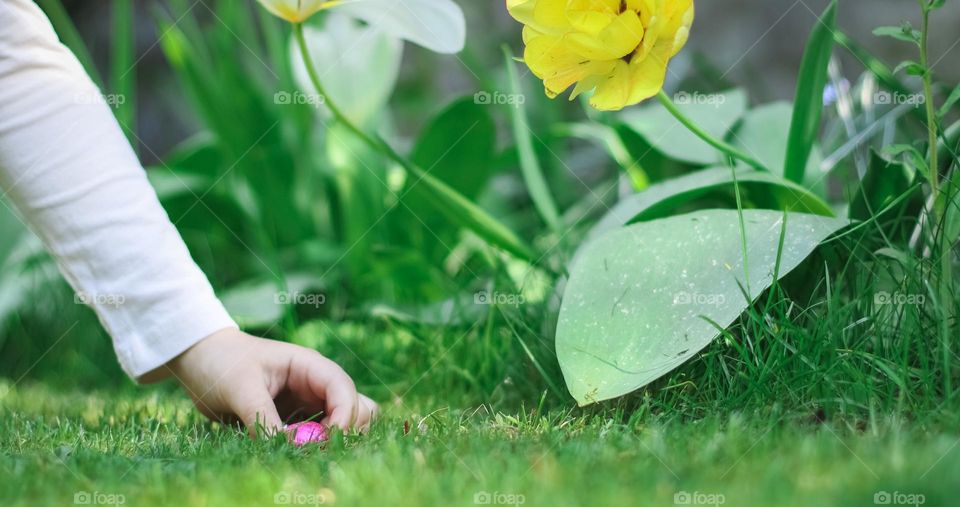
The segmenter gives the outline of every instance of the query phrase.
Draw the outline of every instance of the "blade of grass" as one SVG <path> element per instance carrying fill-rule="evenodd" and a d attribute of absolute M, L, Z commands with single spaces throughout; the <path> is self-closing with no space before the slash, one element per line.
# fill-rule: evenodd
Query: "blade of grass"
<path fill-rule="evenodd" d="M 833 1 L 816 24 L 808 40 L 801 65 L 786 154 L 784 175 L 788 179 L 798 183 L 803 182 L 805 170 L 810 154 L 819 132 L 823 105 L 823 94 L 828 78 L 828 65 L 833 48 L 836 25 L 836 2 Z"/>
<path fill-rule="evenodd" d="M 531 131 L 525 109 L 521 101 L 513 101 L 517 103 L 507 105 L 510 111 L 513 134 L 519 155 L 521 171 L 529 193 L 537 210 L 545 222 L 554 233 L 559 232 L 561 222 L 557 208 L 544 176 L 542 167 L 537 158 L 532 141 Z M 504 46 L 503 51 L 510 89 L 515 98 L 523 96 L 512 55 L 508 47 Z"/>
<path fill-rule="evenodd" d="M 135 150 L 137 146 L 135 107 L 136 72 L 134 63 L 135 35 L 134 31 L 135 17 L 133 7 L 133 0 L 115 0 L 111 5 L 112 38 L 111 51 L 110 84 L 112 92 L 120 99 L 115 102 L 115 115 Z"/>

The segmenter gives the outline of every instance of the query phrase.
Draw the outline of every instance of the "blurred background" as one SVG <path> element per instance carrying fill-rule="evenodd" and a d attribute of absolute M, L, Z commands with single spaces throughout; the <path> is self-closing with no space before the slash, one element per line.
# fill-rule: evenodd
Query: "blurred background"
<path fill-rule="evenodd" d="M 717 73 L 734 85 L 747 88 L 755 102 L 763 103 L 778 99 L 792 99 L 804 42 L 819 13 L 824 10 L 828 0 L 725 0 L 696 2 L 697 16 L 688 47 L 672 65 L 671 75 L 675 80 L 689 71 L 694 61 L 702 61 L 714 67 Z M 140 153 L 146 164 L 156 163 L 154 154 L 162 154 L 197 130 L 197 124 L 188 122 L 190 115 L 164 57 L 157 44 L 158 34 L 150 13 L 159 8 L 169 11 L 176 19 L 180 15 L 164 0 L 136 2 L 137 107 L 140 112 L 137 124 L 142 142 L 148 144 L 152 150 Z M 471 67 L 499 66 L 501 60 L 500 45 L 508 42 L 519 52 L 519 26 L 507 15 L 503 0 L 457 0 L 467 14 L 469 50 L 458 59 L 438 59 L 421 49 L 406 50 L 398 96 L 422 93 L 425 78 L 436 80 L 434 89 L 448 97 L 475 91 Z M 919 27 L 917 3 L 907 0 L 861 0 L 839 2 L 839 25 L 852 37 L 888 63 L 915 57 L 911 48 L 892 39 L 872 36 L 872 30 L 879 26 L 899 25 L 905 19 Z M 65 0 L 65 4 L 102 73 L 107 73 L 111 40 L 109 2 Z M 932 20 L 931 58 L 943 80 L 953 82 L 960 80 L 960 35 L 956 29 L 960 24 L 960 3 L 949 2 Z M 211 13 L 203 1 L 190 3 L 189 16 L 210 19 Z"/>

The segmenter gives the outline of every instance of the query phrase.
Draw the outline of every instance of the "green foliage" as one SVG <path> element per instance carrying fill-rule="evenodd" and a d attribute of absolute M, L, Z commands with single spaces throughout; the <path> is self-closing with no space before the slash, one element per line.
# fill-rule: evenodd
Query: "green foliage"
<path fill-rule="evenodd" d="M 832 1 L 829 7 L 818 20 L 807 42 L 799 74 L 793 114 L 786 152 L 784 172 L 785 178 L 802 183 L 809 156 L 821 127 L 821 118 L 823 107 L 823 94 L 827 81 L 827 69 L 833 49 L 834 35 L 836 28 L 836 2 Z"/>
<path fill-rule="evenodd" d="M 571 393 L 581 405 L 621 396 L 646 385 L 695 355 L 723 332 L 766 289 L 797 266 L 821 241 L 847 224 L 846 220 L 749 209 L 742 213 L 746 230 L 741 232 L 738 212 L 730 210 L 710 210 L 632 225 L 602 236 L 588 245 L 579 258 L 567 286 L 557 330 L 557 354 Z M 746 243 L 741 251 L 741 233 Z"/>

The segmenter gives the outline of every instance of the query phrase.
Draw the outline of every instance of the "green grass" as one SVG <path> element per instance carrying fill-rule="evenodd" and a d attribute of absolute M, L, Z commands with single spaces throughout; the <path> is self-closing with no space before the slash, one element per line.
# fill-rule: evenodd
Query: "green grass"
<path fill-rule="evenodd" d="M 842 421 L 787 420 L 775 404 L 758 413 L 712 416 L 689 424 L 666 416 L 630 415 L 613 407 L 588 413 L 575 410 L 494 412 L 484 406 L 455 408 L 433 403 L 386 403 L 384 416 L 367 436 L 337 436 L 324 447 L 295 448 L 278 440 L 251 441 L 234 429 L 202 421 L 182 396 L 156 391 L 61 392 L 36 385 L 7 384 L 0 399 L 0 503 L 8 506 L 71 505 L 76 494 L 122 495 L 127 505 L 272 505 L 286 495 L 294 502 L 357 505 L 474 505 L 474 496 L 483 492 L 515 495 L 527 505 L 674 505 L 674 495 L 681 492 L 722 495 L 726 505 L 873 505 L 876 492 L 924 494 L 925 505 L 950 505 L 960 491 L 960 436 L 955 428 L 912 425 L 899 418 L 884 418 L 866 428 Z"/>

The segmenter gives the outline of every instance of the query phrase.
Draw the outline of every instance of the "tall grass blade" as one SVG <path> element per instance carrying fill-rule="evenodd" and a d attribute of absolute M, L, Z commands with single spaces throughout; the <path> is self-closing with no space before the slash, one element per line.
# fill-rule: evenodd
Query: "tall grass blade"
<path fill-rule="evenodd" d="M 136 102 L 135 98 L 136 74 L 134 59 L 135 45 L 135 18 L 133 6 L 133 0 L 115 0 L 111 5 L 112 40 L 111 49 L 110 76 L 110 88 L 119 100 L 115 101 L 115 115 L 132 145 L 136 148 Z"/>
<path fill-rule="evenodd" d="M 836 2 L 833 1 L 816 24 L 809 38 L 804 54 L 799 75 L 793 114 L 787 148 L 784 173 L 786 178 L 798 183 L 802 182 L 809 157 L 819 131 L 823 107 L 823 94 L 828 78 L 828 67 L 834 44 L 834 33 L 836 29 Z"/>
<path fill-rule="evenodd" d="M 560 217 L 540 164 L 533 147 L 531 131 L 526 113 L 522 103 L 517 103 L 509 105 L 513 134 L 519 155 L 521 171 L 532 200 L 538 212 L 552 231 L 556 232 L 560 231 Z M 511 92 L 515 98 L 522 96 L 522 92 L 514 63 L 508 47 L 503 48 Z"/>

